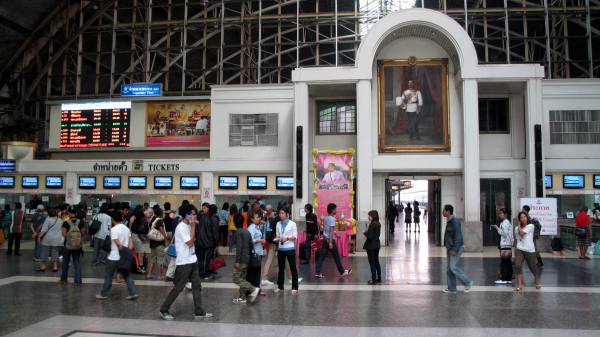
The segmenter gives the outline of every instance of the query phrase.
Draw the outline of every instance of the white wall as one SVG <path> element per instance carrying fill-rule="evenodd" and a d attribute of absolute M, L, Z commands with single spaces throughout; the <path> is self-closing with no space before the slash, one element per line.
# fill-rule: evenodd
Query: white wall
<path fill-rule="evenodd" d="M 212 127 L 219 126 L 212 135 L 211 142 L 211 159 L 232 160 L 246 160 L 250 161 L 258 159 L 291 160 L 293 154 L 294 124 L 293 118 L 294 108 L 294 88 L 292 84 L 282 84 L 278 85 L 237 85 L 213 86 L 211 97 L 212 104 L 211 115 Z M 261 113 L 279 113 L 279 147 L 251 147 L 247 146 L 235 147 L 229 147 L 229 114 L 257 114 Z"/>

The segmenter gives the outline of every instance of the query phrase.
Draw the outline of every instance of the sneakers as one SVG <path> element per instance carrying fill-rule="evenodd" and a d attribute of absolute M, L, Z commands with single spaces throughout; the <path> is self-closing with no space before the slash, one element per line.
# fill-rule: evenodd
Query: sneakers
<path fill-rule="evenodd" d="M 471 281 L 464 287 L 466 287 L 464 292 L 467 293 L 469 293 L 473 284 L 473 281 Z"/>
<path fill-rule="evenodd" d="M 250 295 L 250 301 L 251 303 L 255 301 L 259 292 L 260 292 L 260 288 L 258 288 L 256 287 L 252 293 Z"/>
<path fill-rule="evenodd" d="M 261 285 L 273 285 L 274 283 L 268 280 L 262 280 L 261 283 Z"/>
<path fill-rule="evenodd" d="M 133 300 L 137 298 L 138 296 L 137 294 L 135 295 L 128 296 L 124 299 L 129 300 Z"/>
<path fill-rule="evenodd" d="M 445 289 L 443 291 L 444 293 L 455 294 L 457 293 L 457 290 L 453 290 Z"/>
<path fill-rule="evenodd" d="M 290 284 L 292 284 L 292 279 L 288 279 L 287 283 Z M 300 277 L 298 279 L 298 283 L 302 281 L 304 279 Z"/>
<path fill-rule="evenodd" d="M 200 315 L 196 315 L 195 313 L 194 318 L 208 318 L 213 317 L 213 314 L 212 313 L 204 312 L 204 313 Z"/>
<path fill-rule="evenodd" d="M 507 284 L 512 284 L 512 281 L 506 281 Z"/>
<path fill-rule="evenodd" d="M 496 280 L 495 283 L 496 284 L 507 284 L 507 281 L 502 280 L 498 279 L 500 280 Z"/>
<path fill-rule="evenodd" d="M 33 261 L 36 262 L 41 262 L 41 259 L 35 258 L 33 258 Z"/>
<path fill-rule="evenodd" d="M 96 299 L 103 300 L 107 300 L 108 298 L 109 297 L 105 297 L 101 295 L 96 295 L 96 297 L 95 295 Z"/>
<path fill-rule="evenodd" d="M 232 303 L 239 304 L 243 304 L 247 303 L 247 300 L 245 299 L 240 298 L 236 298 L 232 300 Z"/>
<path fill-rule="evenodd" d="M 324 278 L 324 275 L 320 273 L 321 274 L 316 274 L 315 277 L 320 278 Z"/>
<path fill-rule="evenodd" d="M 340 276 L 346 276 L 351 274 L 352 273 L 352 269 L 347 269 L 349 270 L 345 270 L 343 274 Z"/>
<path fill-rule="evenodd" d="M 166 320 L 170 320 L 169 321 L 174 319 L 173 315 L 172 317 L 168 312 L 163 312 L 159 311 L 159 313 L 161 317 L 162 318 Z"/>

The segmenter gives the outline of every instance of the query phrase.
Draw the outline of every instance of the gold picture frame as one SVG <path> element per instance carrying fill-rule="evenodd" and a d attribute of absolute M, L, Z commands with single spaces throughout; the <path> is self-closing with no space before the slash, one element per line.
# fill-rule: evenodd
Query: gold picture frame
<path fill-rule="evenodd" d="M 378 116 L 379 120 L 378 137 L 379 153 L 398 152 L 450 152 L 449 105 L 449 88 L 448 59 L 419 59 L 412 56 L 405 60 L 380 60 L 377 65 L 378 85 Z"/>

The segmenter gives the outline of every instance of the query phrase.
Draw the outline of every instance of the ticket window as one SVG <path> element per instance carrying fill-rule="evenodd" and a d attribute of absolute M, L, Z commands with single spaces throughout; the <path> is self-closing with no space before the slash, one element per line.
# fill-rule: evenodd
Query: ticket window
<path fill-rule="evenodd" d="M 16 207 L 15 206 L 18 201 L 22 204 L 22 209 L 26 211 L 26 215 L 35 212 L 37 205 L 42 204 L 45 208 L 47 214 L 47 209 L 58 206 L 64 202 L 65 198 L 65 194 L 30 194 L 18 193 L 4 194 L 0 193 L 0 207 L 4 208 L 8 203 L 13 211 Z"/>

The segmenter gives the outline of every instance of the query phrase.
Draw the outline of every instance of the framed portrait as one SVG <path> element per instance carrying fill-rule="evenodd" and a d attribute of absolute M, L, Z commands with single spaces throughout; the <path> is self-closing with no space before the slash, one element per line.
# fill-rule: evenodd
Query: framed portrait
<path fill-rule="evenodd" d="M 448 59 L 420 59 L 413 56 L 406 60 L 378 60 L 379 132 L 379 152 L 431 152 L 436 151 L 445 152 L 450 151 L 449 106 Z"/>

